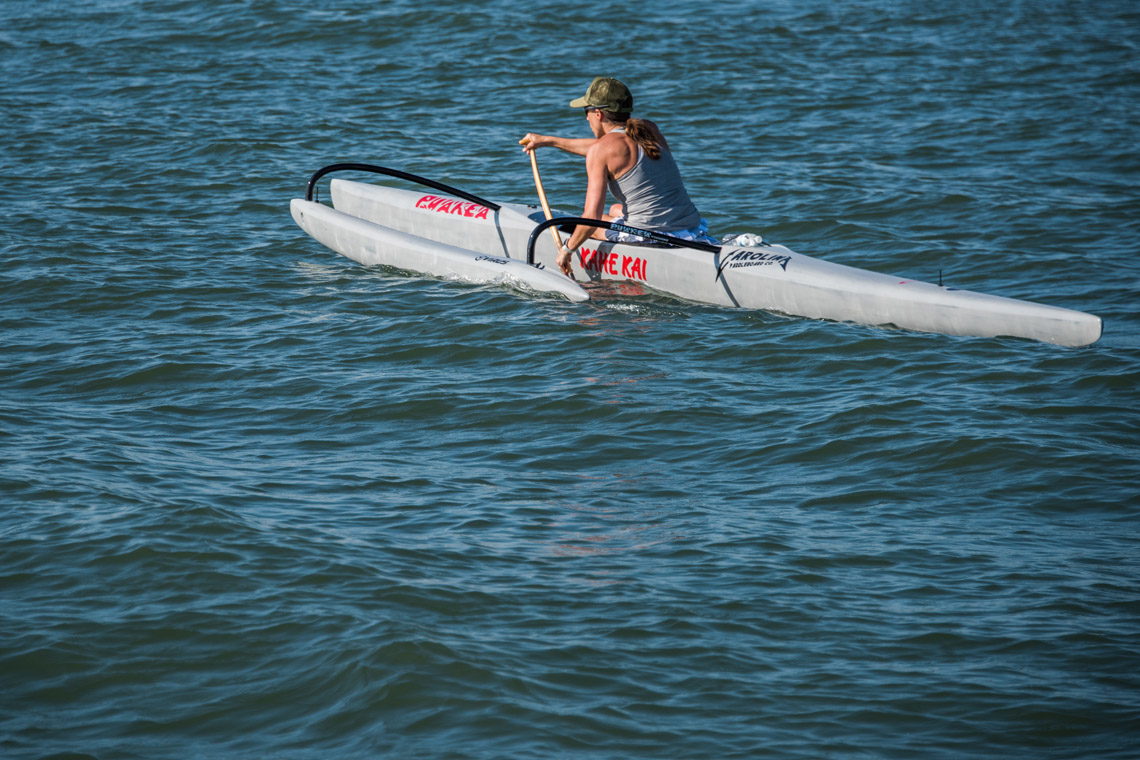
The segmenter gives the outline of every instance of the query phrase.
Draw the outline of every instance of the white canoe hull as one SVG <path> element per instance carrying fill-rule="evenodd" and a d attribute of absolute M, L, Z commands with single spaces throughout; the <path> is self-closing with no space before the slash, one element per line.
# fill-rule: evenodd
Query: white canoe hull
<path fill-rule="evenodd" d="M 574 276 L 581 281 L 614 280 L 641 283 L 651 289 L 698 302 L 771 311 L 796 316 L 962 336 L 1015 336 L 1069 346 L 1087 345 L 1099 339 L 1102 327 L 1099 317 L 1066 309 L 926 283 L 837 264 L 806 256 L 779 245 L 745 248 L 725 246 L 719 254 L 689 249 L 589 241 L 573 259 Z M 411 236 L 398 238 L 402 247 L 437 244 L 510 260 L 525 267 L 526 245 L 532 230 L 544 218 L 537 208 L 505 203 L 498 212 L 434 192 L 412 191 L 334 178 L 330 186 L 334 207 L 345 216 Z M 555 246 L 546 232 L 536 242 L 535 259 L 552 277 L 562 277 L 554 271 Z M 417 271 L 427 271 L 408 262 L 401 250 L 399 263 L 374 261 Z M 359 261 L 363 259 L 319 237 L 328 246 Z"/>

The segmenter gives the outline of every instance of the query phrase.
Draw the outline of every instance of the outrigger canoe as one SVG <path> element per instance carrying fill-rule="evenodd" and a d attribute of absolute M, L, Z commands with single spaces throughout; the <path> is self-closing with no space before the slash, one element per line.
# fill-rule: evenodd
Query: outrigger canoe
<path fill-rule="evenodd" d="M 578 282 L 630 281 L 659 292 L 695 302 L 768 311 L 794 316 L 961 336 L 1013 336 L 1067 346 L 1082 346 L 1096 342 L 1102 334 L 1101 318 L 1078 311 L 933 284 L 859 269 L 799 254 L 782 245 L 765 243 L 756 246 L 710 245 L 598 221 L 558 215 L 548 220 L 538 208 L 521 204 L 497 203 L 416 175 L 367 164 L 337 164 L 321 169 L 310 178 L 306 198 L 291 200 L 291 214 L 298 225 L 323 245 L 355 261 L 468 282 L 504 284 L 532 292 L 555 293 L 573 301 L 586 301 L 590 294 Z M 642 234 L 651 241 L 644 244 L 588 241 L 572 262 L 573 280 L 555 268 L 556 247 L 551 236 L 541 234 L 553 225 L 570 228 L 579 222 Z M 330 180 L 331 207 L 314 200 L 317 181 L 328 173 L 345 170 L 365 171 L 401 178 L 429 188 L 415 191 L 342 179 Z"/>

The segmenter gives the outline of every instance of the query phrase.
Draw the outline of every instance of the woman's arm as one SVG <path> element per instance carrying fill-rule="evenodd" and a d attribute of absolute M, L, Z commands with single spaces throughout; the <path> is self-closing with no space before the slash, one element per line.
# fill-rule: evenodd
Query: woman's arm
<path fill-rule="evenodd" d="M 597 138 L 567 138 L 531 133 L 527 133 L 519 142 L 523 147 L 523 152 L 530 152 L 540 147 L 554 147 L 569 153 L 585 156 L 593 145 L 597 142 Z"/>
<path fill-rule="evenodd" d="M 608 173 L 607 154 L 612 151 L 612 145 L 599 143 L 586 153 L 586 164 L 588 181 L 582 217 L 602 220 Z M 556 259 L 556 265 L 565 273 L 570 274 L 570 260 L 572 252 L 578 248 L 588 239 L 592 237 L 604 239 L 604 232 L 598 228 L 585 225 L 578 225 Z"/>

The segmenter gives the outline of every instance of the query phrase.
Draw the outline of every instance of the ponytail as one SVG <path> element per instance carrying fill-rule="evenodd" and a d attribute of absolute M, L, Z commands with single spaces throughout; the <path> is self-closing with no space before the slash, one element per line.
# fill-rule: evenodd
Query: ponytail
<path fill-rule="evenodd" d="M 636 142 L 650 159 L 656 160 L 660 158 L 662 148 L 669 149 L 664 137 L 654 123 L 646 120 L 629 117 L 628 114 L 619 114 L 603 111 L 603 118 L 611 123 L 622 124 L 625 129 L 625 134 Z"/>
<path fill-rule="evenodd" d="M 658 130 L 650 123 L 642 119 L 629 118 L 626 123 L 626 134 L 638 144 L 649 158 L 655 160 L 660 159 L 664 139 Z"/>

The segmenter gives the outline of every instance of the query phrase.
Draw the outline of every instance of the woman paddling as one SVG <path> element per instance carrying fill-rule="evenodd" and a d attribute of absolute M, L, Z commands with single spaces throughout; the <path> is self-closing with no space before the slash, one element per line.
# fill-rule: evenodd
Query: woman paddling
<path fill-rule="evenodd" d="M 594 138 L 566 138 L 528 133 L 519 141 L 526 153 L 548 145 L 570 153 L 585 156 L 588 180 L 582 217 L 621 222 L 633 227 L 666 233 L 679 238 L 715 242 L 707 234 L 708 227 L 689 197 L 665 139 L 657 125 L 648 120 L 631 118 L 633 98 L 628 88 L 616 78 L 596 77 L 583 96 L 570 102 L 571 108 L 583 108 Z M 618 242 L 641 241 L 640 237 L 627 233 L 579 225 L 559 252 L 555 263 L 569 275 L 571 254 L 588 238 Z M 603 210 L 607 188 L 618 201 L 604 215 Z"/>

